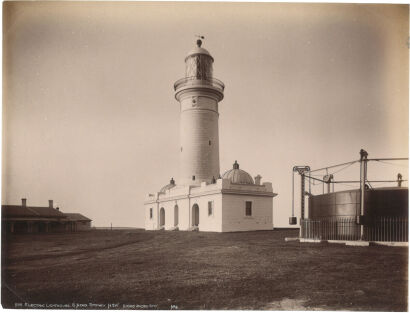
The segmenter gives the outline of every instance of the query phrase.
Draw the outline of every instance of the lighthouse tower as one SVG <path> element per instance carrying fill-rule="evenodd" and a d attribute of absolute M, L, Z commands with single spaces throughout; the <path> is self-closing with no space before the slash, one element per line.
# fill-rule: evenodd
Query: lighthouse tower
<path fill-rule="evenodd" d="M 266 230 L 273 229 L 273 199 L 276 195 L 273 191 L 272 182 L 262 182 L 260 174 L 254 178 L 240 166 L 237 160 L 230 169 L 221 172 L 219 161 L 218 103 L 224 98 L 224 84 L 213 77 L 213 58 L 207 50 L 201 47 L 202 41 L 198 40 L 195 48 L 189 52 L 185 59 L 185 77 L 175 82 L 175 97 L 180 105 L 180 144 L 179 148 L 180 162 L 179 177 L 174 180 L 173 169 L 170 169 L 170 181 L 156 192 L 148 194 L 144 202 L 145 218 L 145 230 L 160 230 L 207 231 L 220 232 Z"/>
<path fill-rule="evenodd" d="M 176 99 L 180 104 L 180 150 L 179 175 L 178 184 L 185 185 L 199 185 L 203 182 L 209 183 L 220 177 L 219 152 L 219 144 L 218 121 L 219 117 L 218 108 L 218 103 L 223 99 L 224 85 L 220 80 L 213 78 L 213 65 L 214 59 L 207 50 L 201 47 L 202 41 L 197 39 L 197 46 L 189 52 L 185 59 L 185 77 L 177 81 L 174 85 Z"/>

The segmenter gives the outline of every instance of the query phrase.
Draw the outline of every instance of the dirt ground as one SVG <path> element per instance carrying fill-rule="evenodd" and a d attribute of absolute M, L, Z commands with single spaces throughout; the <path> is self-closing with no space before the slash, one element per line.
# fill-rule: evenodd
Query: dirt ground
<path fill-rule="evenodd" d="M 140 230 L 95 230 L 88 232 L 57 234 L 11 235 L 3 236 L 2 285 L 2 305 L 7 308 L 34 308 L 141 309 L 222 309 L 285 310 L 350 310 L 381 311 L 407 311 L 408 261 L 408 249 L 401 247 L 355 247 L 338 244 L 285 242 L 284 237 L 297 237 L 296 230 L 281 230 L 239 233 L 155 232 Z"/>

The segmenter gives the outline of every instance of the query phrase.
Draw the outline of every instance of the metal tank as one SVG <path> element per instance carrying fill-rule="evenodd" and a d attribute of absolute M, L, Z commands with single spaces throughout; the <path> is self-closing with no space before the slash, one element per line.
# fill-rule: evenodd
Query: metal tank
<path fill-rule="evenodd" d="M 360 215 L 360 190 L 351 190 L 347 191 L 342 191 L 319 195 L 311 196 L 309 198 L 309 219 L 330 218 L 335 218 L 348 217 L 355 218 L 355 216 Z"/>
<path fill-rule="evenodd" d="M 360 214 L 360 189 L 337 192 L 313 196 L 309 197 L 309 219 L 328 218 L 354 218 Z M 365 216 L 372 217 L 391 217 L 408 216 L 408 188 L 392 187 L 394 188 L 379 188 L 366 190 L 365 195 Z"/>
<path fill-rule="evenodd" d="M 360 230 L 360 226 L 357 222 L 357 217 L 360 216 L 360 190 L 357 189 L 312 196 L 309 197 L 309 218 L 303 221 L 303 230 L 302 237 L 307 238 L 318 238 L 332 240 L 359 240 L 361 236 Z M 364 229 L 365 236 L 367 240 L 384 241 L 405 241 L 408 236 L 407 230 L 408 204 L 408 188 L 396 187 L 391 188 L 383 188 L 369 189 L 365 191 Z"/>

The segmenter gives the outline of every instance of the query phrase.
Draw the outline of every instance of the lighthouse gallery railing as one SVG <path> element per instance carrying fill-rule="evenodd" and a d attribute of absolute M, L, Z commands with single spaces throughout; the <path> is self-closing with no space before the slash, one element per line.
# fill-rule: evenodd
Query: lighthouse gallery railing
<path fill-rule="evenodd" d="M 215 78 L 206 78 L 188 77 L 187 77 L 177 80 L 174 85 L 174 89 L 176 90 L 182 87 L 189 86 L 202 85 L 211 86 L 221 90 L 222 91 L 224 90 L 225 86 L 223 82 Z"/>

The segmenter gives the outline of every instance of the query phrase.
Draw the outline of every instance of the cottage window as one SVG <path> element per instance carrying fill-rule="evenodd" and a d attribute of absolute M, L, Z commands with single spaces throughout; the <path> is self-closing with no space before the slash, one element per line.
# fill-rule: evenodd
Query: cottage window
<path fill-rule="evenodd" d="M 246 216 L 252 216 L 252 202 L 250 201 L 246 201 Z"/>
<path fill-rule="evenodd" d="M 154 218 L 153 217 L 153 208 L 150 208 L 150 219 Z"/>

